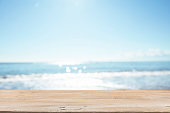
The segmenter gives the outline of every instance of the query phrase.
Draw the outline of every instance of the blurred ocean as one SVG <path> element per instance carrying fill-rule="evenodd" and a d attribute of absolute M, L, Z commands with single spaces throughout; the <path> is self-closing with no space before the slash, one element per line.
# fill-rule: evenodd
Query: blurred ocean
<path fill-rule="evenodd" d="M 44 63 L 0 63 L 0 89 L 52 89 L 75 90 L 170 90 L 170 62 L 91 62 L 87 63 L 70 65 L 63 65 Z"/>

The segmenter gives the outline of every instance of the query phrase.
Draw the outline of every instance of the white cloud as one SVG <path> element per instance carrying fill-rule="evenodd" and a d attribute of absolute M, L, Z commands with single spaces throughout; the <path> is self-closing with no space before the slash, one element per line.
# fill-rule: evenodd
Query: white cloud
<path fill-rule="evenodd" d="M 170 55 L 170 50 L 165 50 L 164 53 L 166 55 Z"/>
<path fill-rule="evenodd" d="M 151 49 L 147 49 L 149 50 L 145 52 L 145 56 L 163 56 L 164 54 L 164 52 L 158 49 L 154 49 L 150 48 Z"/>
<path fill-rule="evenodd" d="M 151 57 L 166 56 L 170 56 L 170 50 L 164 50 L 149 48 L 151 49 L 149 49 L 145 51 L 130 52 L 126 52 L 121 55 L 125 57 L 128 58 L 132 58 L 147 57 Z"/>

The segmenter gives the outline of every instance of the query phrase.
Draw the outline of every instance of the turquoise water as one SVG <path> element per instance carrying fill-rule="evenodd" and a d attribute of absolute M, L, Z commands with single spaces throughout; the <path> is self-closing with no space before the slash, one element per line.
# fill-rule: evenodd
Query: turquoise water
<path fill-rule="evenodd" d="M 102 89 L 123 90 L 129 89 L 140 90 L 170 90 L 170 62 L 91 62 L 87 63 L 78 64 L 70 65 L 63 65 L 44 63 L 0 63 L 0 89 L 70 89 L 81 90 L 85 89 L 90 90 L 97 89 Z"/>

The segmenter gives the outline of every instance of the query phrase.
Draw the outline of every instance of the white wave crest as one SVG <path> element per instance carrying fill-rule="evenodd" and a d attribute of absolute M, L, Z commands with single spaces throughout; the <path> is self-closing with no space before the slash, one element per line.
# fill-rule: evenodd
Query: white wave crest
<path fill-rule="evenodd" d="M 133 85 L 138 83 L 137 81 L 133 80 L 132 82 L 131 78 L 133 77 L 148 76 L 159 76 L 170 75 L 170 71 L 133 71 L 131 72 L 110 72 L 104 73 L 106 72 L 98 73 L 74 73 L 54 74 L 40 74 L 22 75 L 18 75 L 12 76 L 14 75 L 9 75 L 5 78 L 0 78 L 0 89 L 67 89 L 74 90 L 72 89 L 78 90 L 76 89 L 83 90 L 89 90 L 96 89 L 94 90 L 101 89 L 137 89 L 137 87 Z M 129 82 L 129 81 L 133 83 L 131 86 L 129 83 L 125 83 L 125 84 L 123 83 L 128 81 Z M 116 79 L 114 79 L 114 81 L 111 79 L 116 78 L 117 76 L 118 80 Z"/>

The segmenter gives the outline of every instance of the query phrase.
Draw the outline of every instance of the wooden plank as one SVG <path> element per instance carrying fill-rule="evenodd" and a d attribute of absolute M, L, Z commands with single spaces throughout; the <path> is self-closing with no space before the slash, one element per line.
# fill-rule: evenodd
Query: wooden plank
<path fill-rule="evenodd" d="M 5 113 L 14 112 L 68 112 L 170 112 L 170 90 L 156 90 L 158 91 L 152 90 L 137 90 L 139 91 L 131 90 L 0 90 L 0 112 L 7 112 Z"/>

